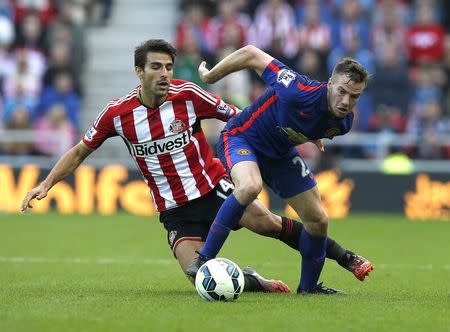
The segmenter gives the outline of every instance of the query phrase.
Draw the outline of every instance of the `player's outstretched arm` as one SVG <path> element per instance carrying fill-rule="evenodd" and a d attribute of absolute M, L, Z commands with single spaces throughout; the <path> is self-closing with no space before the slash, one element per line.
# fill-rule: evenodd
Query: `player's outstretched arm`
<path fill-rule="evenodd" d="M 200 65 L 198 70 L 200 78 L 206 83 L 211 84 L 216 82 L 225 76 L 231 73 L 248 68 L 254 69 L 260 77 L 267 66 L 273 59 L 273 57 L 253 45 L 247 45 L 235 51 L 227 56 L 218 63 L 209 71 L 206 67 L 206 62 L 203 61 Z"/>
<path fill-rule="evenodd" d="M 50 172 L 44 181 L 42 182 L 36 187 L 27 192 L 23 200 L 20 211 L 25 212 L 32 207 L 31 202 L 34 198 L 40 200 L 46 197 L 49 190 L 57 183 L 72 173 L 94 149 L 91 148 L 82 142 L 80 142 L 64 154 L 55 165 Z"/>

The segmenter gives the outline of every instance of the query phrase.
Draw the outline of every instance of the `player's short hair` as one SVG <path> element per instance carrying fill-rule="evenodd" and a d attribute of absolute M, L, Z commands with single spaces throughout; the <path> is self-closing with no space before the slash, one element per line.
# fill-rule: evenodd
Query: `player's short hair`
<path fill-rule="evenodd" d="M 173 63 L 177 54 L 177 50 L 171 44 L 164 40 L 160 39 L 151 39 L 142 43 L 138 46 L 135 49 L 134 55 L 134 59 L 135 67 L 144 68 L 148 52 L 163 53 L 168 54 L 172 59 Z"/>
<path fill-rule="evenodd" d="M 368 72 L 359 62 L 354 59 L 350 57 L 344 57 L 338 62 L 334 68 L 332 73 L 332 77 L 338 74 L 345 74 L 352 81 L 356 83 L 365 83 L 367 86 L 370 76 Z"/>

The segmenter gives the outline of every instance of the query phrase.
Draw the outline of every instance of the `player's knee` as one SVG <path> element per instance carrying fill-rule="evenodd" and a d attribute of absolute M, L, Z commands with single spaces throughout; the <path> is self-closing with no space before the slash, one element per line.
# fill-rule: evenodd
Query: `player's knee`
<path fill-rule="evenodd" d="M 247 205 L 257 198 L 262 189 L 262 182 L 260 183 L 257 181 L 249 181 L 245 183 L 242 183 L 240 186 L 236 187 L 233 193 L 240 203 Z"/>
<path fill-rule="evenodd" d="M 329 221 L 328 216 L 325 212 L 326 211 L 318 211 L 316 212 L 311 214 L 307 220 L 305 220 L 305 227 L 309 233 L 319 236 L 327 236 L 328 222 Z"/>

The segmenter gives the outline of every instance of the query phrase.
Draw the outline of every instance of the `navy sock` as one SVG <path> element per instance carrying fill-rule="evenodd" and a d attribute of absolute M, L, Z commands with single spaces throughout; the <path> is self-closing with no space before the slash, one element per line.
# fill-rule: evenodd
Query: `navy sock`
<path fill-rule="evenodd" d="M 288 218 L 282 216 L 282 229 L 278 237 L 279 240 L 285 243 L 292 248 L 299 251 L 299 243 L 301 234 L 304 227 L 302 223 L 298 221 Z M 348 264 L 350 259 L 349 255 L 353 253 L 340 246 L 336 241 L 329 237 L 327 237 L 326 248 L 326 258 L 328 258 L 337 261 L 341 266 L 346 267 Z"/>
<path fill-rule="evenodd" d="M 204 246 L 200 252 L 200 254 L 213 259 L 219 252 L 228 236 L 231 229 L 237 226 L 246 208 L 246 206 L 241 205 L 232 193 L 224 202 L 218 212 L 215 220 L 211 226 Z"/>
<path fill-rule="evenodd" d="M 325 260 L 326 252 L 326 247 L 327 237 L 313 236 L 304 229 L 301 234 L 299 243 L 300 253 L 302 254 L 301 275 L 300 283 L 298 287 L 298 291 L 303 291 L 310 292 L 315 290 Z"/>

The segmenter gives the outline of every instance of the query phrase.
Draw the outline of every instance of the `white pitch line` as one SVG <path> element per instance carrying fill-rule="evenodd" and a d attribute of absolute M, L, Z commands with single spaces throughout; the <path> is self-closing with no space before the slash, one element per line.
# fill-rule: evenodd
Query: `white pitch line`
<path fill-rule="evenodd" d="M 17 256 L 0 256 L 0 263 L 19 263 L 42 264 L 52 264 L 56 263 L 71 264 L 86 264 L 109 265 L 169 265 L 176 264 L 176 260 L 164 259 L 144 259 L 140 260 L 134 259 L 108 258 L 107 257 L 101 258 L 79 258 L 81 257 L 65 258 L 37 257 Z M 375 269 L 403 269 L 426 270 L 450 270 L 450 263 L 446 264 L 394 264 L 374 263 Z M 292 263 L 282 262 L 267 262 L 261 265 L 268 266 L 290 266 Z"/>
<path fill-rule="evenodd" d="M 169 265 L 177 263 L 175 260 L 161 259 L 150 259 L 136 260 L 130 259 L 108 258 L 91 258 L 93 259 L 76 257 L 72 258 L 61 258 L 39 257 L 10 256 L 9 256 L 0 256 L 0 263 L 20 263 L 43 264 L 63 263 L 64 264 L 87 264 L 110 265 L 117 265 L 115 264 L 124 265 Z"/>

